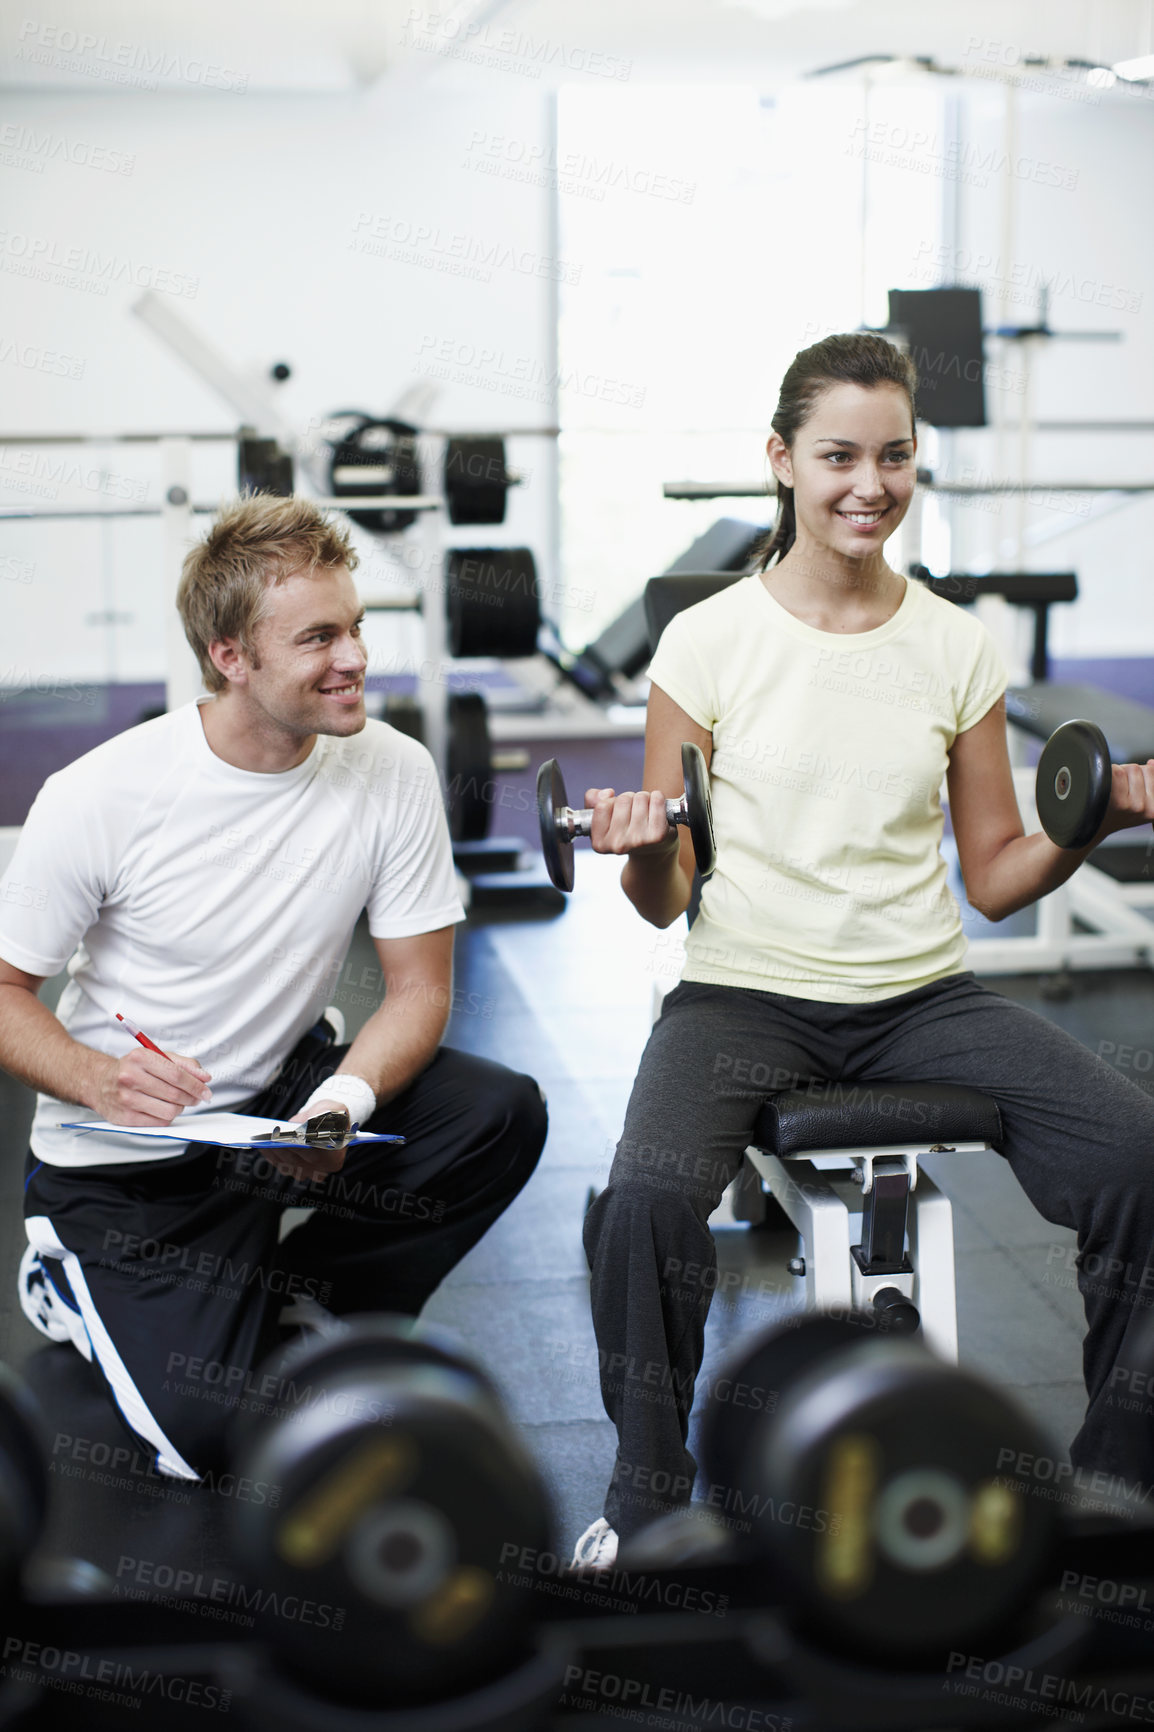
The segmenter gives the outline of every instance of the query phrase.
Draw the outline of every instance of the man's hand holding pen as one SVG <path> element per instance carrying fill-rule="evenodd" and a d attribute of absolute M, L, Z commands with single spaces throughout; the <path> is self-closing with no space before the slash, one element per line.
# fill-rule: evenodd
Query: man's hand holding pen
<path fill-rule="evenodd" d="M 196 1060 L 184 1055 L 166 1053 L 130 1020 L 117 1011 L 116 1017 L 136 1043 L 119 1061 L 110 1056 L 101 1080 L 100 1105 L 107 1122 L 129 1126 L 167 1126 L 182 1112 L 211 1102 L 210 1075 Z M 284 1175 L 305 1183 L 319 1183 L 343 1166 L 350 1133 L 355 1128 L 346 1100 L 320 1097 L 310 1100 L 304 1109 L 284 1121 L 286 1134 L 291 1134 L 291 1127 L 308 1125 L 307 1142 L 303 1130 L 299 1147 L 290 1147 L 269 1137 L 255 1139 L 269 1144 L 262 1150 L 271 1164 Z M 361 1112 L 371 1112 L 373 1096 L 366 1083 L 354 1083 L 354 1100 L 359 1089 L 369 1098 L 360 1105 Z"/>
<path fill-rule="evenodd" d="M 120 1060 L 109 1055 L 101 1075 L 97 1111 L 107 1122 L 129 1126 L 168 1126 L 181 1112 L 211 1103 L 210 1074 L 191 1056 L 165 1053 L 133 1024 L 118 1013 L 117 1017 L 136 1042 Z"/>

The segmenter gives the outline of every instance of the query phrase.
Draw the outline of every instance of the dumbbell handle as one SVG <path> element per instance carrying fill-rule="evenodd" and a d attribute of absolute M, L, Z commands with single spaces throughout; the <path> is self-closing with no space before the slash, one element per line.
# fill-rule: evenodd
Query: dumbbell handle
<path fill-rule="evenodd" d="M 566 806 L 556 809 L 556 823 L 559 834 L 570 841 L 577 837 L 588 838 L 591 834 L 593 809 L 576 809 Z M 667 799 L 665 803 L 666 819 L 669 826 L 687 825 L 689 821 L 686 796 L 682 795 L 677 799 Z"/>
<path fill-rule="evenodd" d="M 537 805 L 543 857 L 552 882 L 566 894 L 573 888 L 573 842 L 591 835 L 593 809 L 573 809 L 568 804 L 564 781 L 555 758 L 542 763 L 537 776 Z M 716 844 L 713 826 L 707 765 L 702 751 L 695 743 L 683 742 L 681 752 L 684 793 L 679 798 L 664 800 L 668 826 L 686 825 L 692 840 L 695 865 L 702 877 L 707 877 L 716 866 Z"/>

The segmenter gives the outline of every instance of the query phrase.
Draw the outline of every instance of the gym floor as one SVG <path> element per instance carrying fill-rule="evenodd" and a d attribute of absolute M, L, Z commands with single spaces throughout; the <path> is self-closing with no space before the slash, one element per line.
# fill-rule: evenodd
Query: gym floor
<path fill-rule="evenodd" d="M 521 1196 L 432 1298 L 425 1318 L 449 1330 L 494 1377 L 553 1495 L 558 1550 L 565 1551 L 600 1509 L 614 1439 L 600 1402 L 580 1225 L 589 1185 L 603 1185 L 650 1020 L 653 975 L 673 977 L 669 938 L 641 922 L 618 889 L 619 864 L 580 849 L 576 892 L 560 916 L 528 918 L 476 912 L 457 935 L 456 1004 L 446 1043 L 508 1063 L 535 1076 L 549 1097 L 550 1133 L 538 1172 Z M 0 1354 L 29 1380 L 45 1411 L 53 1453 L 52 1512 L 41 1555 L 85 1557 L 115 1577 L 125 1557 L 225 1574 L 230 1497 L 150 1477 L 144 1455 L 111 1457 L 127 1441 L 93 1373 L 70 1347 L 49 1345 L 26 1323 L 17 1303 L 14 1279 L 24 1241 L 17 1207 L 32 1100 L 26 1090 L 0 1076 L 0 1157 L 12 1205 L 0 1223 Z M 937 1158 L 934 1175 L 954 1202 L 961 1360 L 1012 1391 L 1051 1435 L 1060 1458 L 1081 1419 L 1081 1304 L 1066 1255 L 1074 1235 L 1049 1225 L 1031 1207 L 997 1154 Z M 707 1372 L 742 1335 L 799 1307 L 799 1284 L 785 1269 L 796 1243 L 784 1233 L 735 1227 L 718 1230 L 722 1279 L 707 1328 Z M 1040 978 L 1020 977 L 992 983 L 1064 1027 L 1086 1044 L 1146 1045 L 1139 1032 L 1154 1026 L 1154 979 L 1147 973 L 1074 976 L 1068 997 L 1048 998 Z M 358 929 L 336 999 L 354 1029 L 368 1013 L 375 957 L 364 928 Z"/>

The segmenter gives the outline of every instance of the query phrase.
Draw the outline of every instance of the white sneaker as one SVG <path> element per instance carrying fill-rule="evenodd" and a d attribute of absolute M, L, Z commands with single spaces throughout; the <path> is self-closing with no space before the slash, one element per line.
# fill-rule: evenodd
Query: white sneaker
<path fill-rule="evenodd" d="M 86 1359 L 91 1361 L 92 1349 L 88 1334 L 80 1314 L 63 1299 L 47 1276 L 35 1247 L 29 1244 L 23 1254 L 18 1277 L 18 1292 L 21 1308 L 31 1324 L 42 1334 L 54 1342 L 71 1341 Z"/>
<path fill-rule="evenodd" d="M 618 1546 L 618 1536 L 603 1516 L 594 1521 L 577 1542 L 571 1568 L 576 1569 L 593 1567 L 604 1568 L 611 1567 L 616 1561 Z"/>

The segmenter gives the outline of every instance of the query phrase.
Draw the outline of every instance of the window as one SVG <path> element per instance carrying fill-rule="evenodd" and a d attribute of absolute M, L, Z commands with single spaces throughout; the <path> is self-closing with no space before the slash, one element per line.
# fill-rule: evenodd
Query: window
<path fill-rule="evenodd" d="M 917 272 L 940 233 L 941 177 L 916 171 L 891 146 L 880 156 L 870 142 L 900 126 L 932 133 L 941 98 L 929 83 L 871 87 L 857 78 L 800 82 L 767 99 L 748 87 L 607 89 L 566 86 L 559 92 L 557 154 L 560 252 L 578 279 L 561 285 L 559 306 L 561 540 L 564 610 L 558 624 L 575 649 L 590 641 L 717 517 L 730 514 L 768 523 L 773 509 L 754 500 L 665 501 L 661 483 L 675 479 L 760 481 L 769 476 L 764 447 L 780 378 L 796 351 L 832 331 L 885 323 L 888 288 L 925 286 Z"/>

